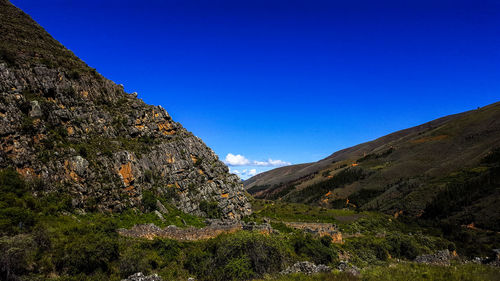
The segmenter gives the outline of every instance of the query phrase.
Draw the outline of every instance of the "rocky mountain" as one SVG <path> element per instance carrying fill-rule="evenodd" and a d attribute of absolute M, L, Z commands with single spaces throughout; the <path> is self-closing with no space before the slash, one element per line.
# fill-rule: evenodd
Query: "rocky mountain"
<path fill-rule="evenodd" d="M 57 191 L 69 195 L 74 208 L 83 210 L 120 211 L 126 208 L 144 209 L 146 200 L 168 201 L 183 211 L 203 216 L 217 208 L 223 218 L 238 219 L 251 212 L 251 208 L 238 177 L 229 173 L 227 168 L 201 140 L 172 119 L 164 108 L 146 104 L 134 94 L 126 93 L 123 87 L 103 77 L 54 39 L 41 27 L 26 14 L 5 0 L 0 1 L 0 168 L 12 168 L 34 183 L 34 194 L 47 193 Z"/>
<path fill-rule="evenodd" d="M 474 225 L 496 230 L 500 229 L 500 212 L 497 207 L 500 200 L 500 149 L 500 102 L 482 108 L 441 118 L 428 123 L 391 134 L 378 139 L 336 152 L 326 158 L 314 163 L 302 164 L 279 168 L 260 174 L 245 181 L 244 185 L 254 197 L 315 204 L 329 207 L 342 208 L 346 207 L 367 210 L 377 210 L 396 215 L 405 214 L 418 217 L 435 218 L 450 220 L 455 224 Z"/>

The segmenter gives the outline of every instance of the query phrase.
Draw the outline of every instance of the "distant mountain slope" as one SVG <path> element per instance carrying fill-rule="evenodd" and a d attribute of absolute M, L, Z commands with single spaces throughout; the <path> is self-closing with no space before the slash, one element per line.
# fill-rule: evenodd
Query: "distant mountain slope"
<path fill-rule="evenodd" d="M 423 215 L 438 197 L 443 196 L 443 191 L 459 185 L 474 185 L 464 196 L 470 199 L 466 204 L 462 202 L 459 208 L 447 216 L 461 223 L 480 222 L 484 227 L 500 229 L 498 209 L 494 207 L 499 201 L 499 176 L 496 161 L 485 163 L 484 158 L 500 146 L 500 102 L 479 109 L 441 118 L 419 126 L 397 132 L 372 141 L 339 151 L 324 159 L 314 163 L 303 164 L 275 169 L 258 175 L 244 182 L 245 188 L 257 198 L 279 199 L 294 202 L 313 203 L 333 207 L 355 206 L 364 209 L 374 209 L 392 213 L 404 213 L 417 216 Z M 474 191 L 477 186 L 489 186 L 486 191 Z M 475 185 L 469 182 L 472 178 L 479 182 Z M 487 221 L 494 217 L 497 221 Z M 489 212 L 486 217 L 484 212 Z"/>
<path fill-rule="evenodd" d="M 123 87 L 108 80 L 87 65 L 53 38 L 41 27 L 27 15 L 5 0 L 0 1 L 0 168 L 13 168 L 27 178 L 38 182 L 36 192 L 60 192 L 69 196 L 73 207 L 81 210 L 120 211 L 126 208 L 145 208 L 145 204 L 154 205 L 157 199 L 169 202 L 186 212 L 202 215 L 221 212 L 220 216 L 227 218 L 238 218 L 252 211 L 237 176 L 229 174 L 228 169 L 204 143 L 173 120 L 161 106 L 147 105 L 134 94 L 125 93 Z"/>

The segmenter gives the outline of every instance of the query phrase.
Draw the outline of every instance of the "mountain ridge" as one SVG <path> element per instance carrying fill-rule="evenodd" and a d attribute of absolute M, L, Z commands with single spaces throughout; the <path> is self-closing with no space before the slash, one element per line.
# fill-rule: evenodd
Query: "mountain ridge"
<path fill-rule="evenodd" d="M 145 209 L 145 197 L 155 200 L 170 202 L 182 211 L 205 216 L 214 209 L 221 218 L 238 219 L 251 212 L 251 207 L 237 176 L 229 174 L 229 170 L 203 142 L 174 121 L 162 106 L 151 106 L 138 99 L 136 93 L 127 94 L 122 87 L 103 77 L 94 69 L 88 66 L 51 36 L 31 18 L 8 2 L 2 0 L 0 15 L 0 90 L 0 168 L 12 167 L 27 178 L 40 181 L 39 192 L 50 192 L 61 191 L 70 195 L 72 206 L 78 209 L 97 209 L 101 211 L 120 211 L 127 208 Z"/>
<path fill-rule="evenodd" d="M 293 202 L 300 202 L 332 207 L 354 207 L 366 210 L 377 210 L 392 214 L 403 212 L 412 216 L 419 216 L 454 182 L 459 181 L 466 185 L 467 179 L 456 179 L 457 175 L 477 171 L 483 171 L 469 177 L 485 177 L 493 184 L 489 190 L 474 200 L 469 207 L 465 206 L 460 212 L 465 212 L 455 223 L 468 224 L 481 221 L 483 226 L 495 229 L 499 227 L 497 223 L 490 223 L 486 220 L 500 217 L 494 209 L 492 202 L 498 199 L 498 178 L 496 165 L 483 164 L 482 159 L 496 150 L 500 143 L 500 103 L 498 102 L 478 109 L 443 117 L 424 124 L 396 132 L 371 141 L 338 151 L 317 162 L 275 169 L 256 176 L 244 182 L 245 187 L 255 198 L 278 199 Z M 475 214 L 470 214 L 472 206 L 476 206 Z M 490 215 L 484 216 L 487 209 Z"/>

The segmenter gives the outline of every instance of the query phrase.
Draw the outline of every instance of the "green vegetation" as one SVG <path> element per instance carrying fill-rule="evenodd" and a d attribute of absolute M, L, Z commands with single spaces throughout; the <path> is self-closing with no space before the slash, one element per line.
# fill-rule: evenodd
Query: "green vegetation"
<path fill-rule="evenodd" d="M 218 205 L 218 203 L 214 201 L 201 201 L 199 205 L 199 209 L 203 212 L 205 213 L 208 218 L 217 219 L 222 217 L 222 211 Z"/>
<path fill-rule="evenodd" d="M 379 153 L 374 153 L 368 154 L 361 158 L 356 161 L 358 163 L 373 159 L 377 159 L 384 158 L 390 155 L 394 150 L 394 148 L 392 147 L 387 150 L 383 152 Z"/>
<path fill-rule="evenodd" d="M 331 273 L 326 273 L 309 276 L 302 274 L 296 274 L 264 279 L 255 281 L 269 280 L 278 281 L 355 281 L 359 280 L 368 281 L 388 281 L 397 280 L 412 281 L 429 280 L 438 281 L 461 280 L 475 281 L 494 280 L 499 280 L 500 272 L 498 268 L 474 264 L 466 264 L 462 265 L 458 264 L 447 267 L 430 265 L 425 265 L 413 263 L 401 263 L 371 267 L 361 272 L 361 276 L 355 277 L 349 274 L 335 271 Z"/>
<path fill-rule="evenodd" d="M 254 212 L 249 218 L 249 219 L 261 222 L 264 217 L 270 218 L 277 221 L 300 222 L 312 222 L 333 223 L 337 223 L 341 220 L 352 220 L 366 215 L 369 213 L 357 213 L 351 210 L 331 209 L 323 208 L 321 207 L 296 203 L 289 203 L 280 201 L 260 200 L 253 200 L 252 204 Z"/>
<path fill-rule="evenodd" d="M 315 202 L 325 194 L 333 189 L 342 187 L 353 182 L 363 179 L 368 176 L 368 173 L 362 169 L 357 167 L 351 167 L 340 171 L 336 175 L 329 179 L 310 185 L 305 188 L 298 191 L 294 191 L 285 196 L 285 200 L 292 202 L 310 203 Z"/>
<path fill-rule="evenodd" d="M 360 277 L 338 272 L 310 276 L 294 275 L 278 277 L 274 280 L 378 280 L 410 280 L 403 278 L 405 270 L 413 280 L 444 280 L 445 276 L 457 277 L 470 276 L 466 269 L 470 270 L 485 280 L 491 280 L 498 275 L 498 270 L 476 265 L 456 265 L 454 269 L 397 262 L 394 267 L 386 267 L 396 259 L 413 260 L 417 255 L 431 253 L 443 249 L 456 250 L 453 242 L 427 232 L 417 224 L 395 220 L 385 215 L 371 212 L 357 213 L 351 210 L 334 210 L 299 204 L 258 200 L 253 202 L 256 212 L 245 220 L 260 222 L 269 217 L 273 226 L 280 232 L 265 235 L 256 232 L 242 231 L 230 234 L 222 234 L 215 238 L 193 242 L 183 242 L 167 239 L 146 240 L 119 236 L 115 230 L 119 228 L 129 228 L 137 224 L 154 223 L 161 227 L 173 224 L 184 228 L 184 223 L 199 227 L 204 225 L 201 218 L 182 213 L 152 193 L 145 192 L 143 200 L 149 212 L 142 212 L 132 209 L 116 214 L 89 213 L 77 214 L 73 212 L 70 198 L 62 193 L 41 194 L 34 198 L 31 190 L 44 190 L 42 181 L 25 182 L 13 169 L 0 170 L 0 249 L 5 255 L 0 261 L 0 280 L 16 280 L 20 278 L 51 280 L 118 280 L 136 272 L 157 273 L 166 280 L 185 280 L 191 276 L 199 280 L 247 280 L 255 278 L 270 278 L 293 263 L 306 260 L 319 264 L 326 264 L 336 268 L 342 256 L 348 255 L 351 264 L 364 268 Z M 344 244 L 334 244 L 328 236 L 320 237 L 287 227 L 282 221 L 324 222 L 335 223 L 344 235 Z M 163 222 L 152 212 L 156 207 L 156 200 L 161 200 L 168 210 Z M 213 201 L 202 204 L 205 211 L 216 218 L 219 211 Z"/>

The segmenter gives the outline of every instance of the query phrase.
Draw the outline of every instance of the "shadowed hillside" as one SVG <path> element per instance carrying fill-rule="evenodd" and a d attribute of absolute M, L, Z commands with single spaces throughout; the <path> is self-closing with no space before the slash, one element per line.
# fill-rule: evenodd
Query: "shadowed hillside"
<path fill-rule="evenodd" d="M 245 186 L 251 194 L 258 198 L 277 199 L 293 202 L 309 203 L 338 208 L 344 207 L 383 211 L 392 214 L 398 213 L 416 216 L 448 218 L 459 224 L 475 224 L 485 228 L 499 230 L 498 220 L 500 216 L 498 210 L 499 190 L 498 162 L 483 160 L 488 156 L 498 152 L 496 148 L 500 147 L 500 102 L 479 109 L 438 119 L 422 125 L 394 133 L 369 142 L 339 151 L 324 159 L 314 163 L 296 165 L 272 170 L 258 175 L 245 181 Z M 456 205 L 444 214 L 435 205 L 452 189 L 456 191 L 464 189 L 460 198 L 448 198 Z"/>

